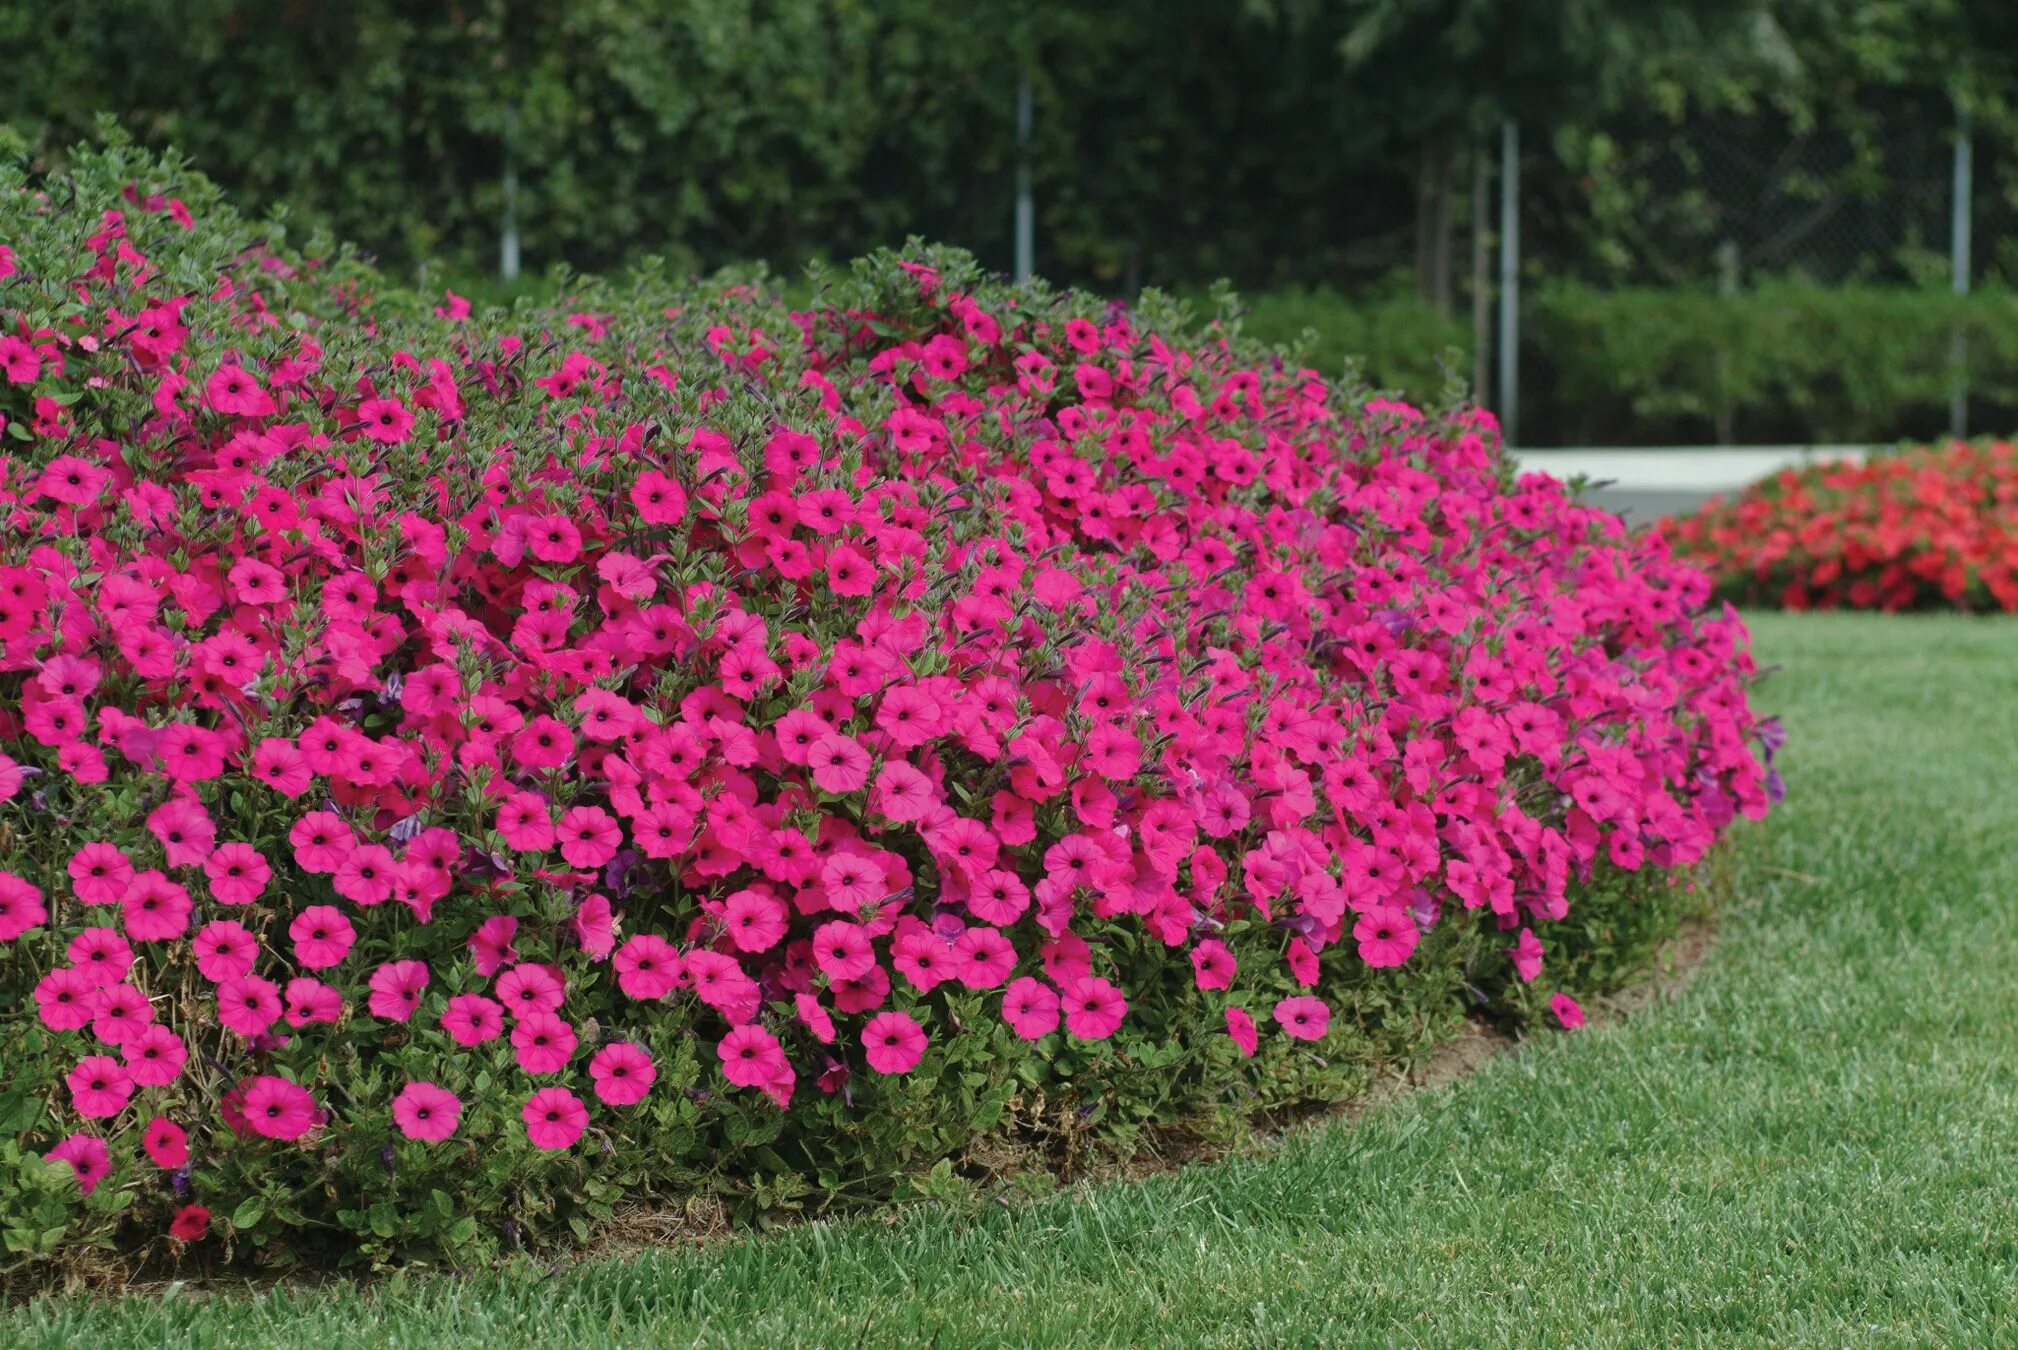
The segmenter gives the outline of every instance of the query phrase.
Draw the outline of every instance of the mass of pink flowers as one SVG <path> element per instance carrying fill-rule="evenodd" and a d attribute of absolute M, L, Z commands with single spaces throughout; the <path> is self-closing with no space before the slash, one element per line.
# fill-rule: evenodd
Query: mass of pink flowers
<path fill-rule="evenodd" d="M 1126 1038 L 1136 1018 L 1211 1056 L 1317 1055 L 1339 1030 L 1338 988 L 1407 983 L 1442 928 L 1547 990 L 1552 932 L 1594 877 L 1685 870 L 1769 797 L 1744 628 L 1692 570 L 1545 477 L 1509 472 L 1489 413 L 1354 402 L 1314 374 L 1218 338 L 1170 339 L 1126 309 L 962 279 L 915 256 L 799 312 L 738 288 L 482 315 L 454 296 L 406 306 L 345 271 L 250 244 L 148 183 L 107 203 L 9 189 L 0 252 L 0 989 L 22 1024 L 10 1051 L 51 1065 L 20 1139 L 72 1167 L 84 1193 L 115 1175 L 178 1242 L 202 1239 L 272 1160 L 454 1150 L 530 1169 L 545 1152 L 623 1148 L 700 1102 L 863 1112 L 876 1082 L 936 1073 L 964 1040 L 1008 1035 L 1049 1055 Z"/>

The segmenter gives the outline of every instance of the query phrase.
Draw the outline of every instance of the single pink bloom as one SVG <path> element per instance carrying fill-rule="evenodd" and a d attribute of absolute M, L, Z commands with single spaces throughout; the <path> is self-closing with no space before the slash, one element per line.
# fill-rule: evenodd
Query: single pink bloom
<path fill-rule="evenodd" d="M 110 1172 L 110 1156 L 108 1147 L 103 1140 L 81 1133 L 72 1133 L 43 1156 L 47 1161 L 65 1163 L 70 1165 L 84 1195 L 90 1195 L 96 1187 Z"/>
<path fill-rule="evenodd" d="M 656 1070 L 649 1054 L 641 1047 L 629 1042 L 613 1042 L 601 1048 L 590 1060 L 589 1069 L 599 1099 L 611 1106 L 630 1106 L 644 1099 L 656 1078 Z"/>
<path fill-rule="evenodd" d="M 164 1086 L 178 1078 L 187 1060 L 187 1048 L 180 1036 L 165 1026 L 149 1025 L 127 1039 L 120 1048 L 130 1076 L 137 1087 Z"/>
<path fill-rule="evenodd" d="M 119 1115 L 131 1098 L 135 1086 L 128 1072 L 118 1061 L 107 1055 L 92 1055 L 82 1060 L 65 1075 L 74 1107 L 82 1115 L 94 1118 L 105 1118 Z"/>
<path fill-rule="evenodd" d="M 127 937 L 135 941 L 168 941 L 182 936 L 187 930 L 192 907 L 188 892 L 156 869 L 135 875 L 121 899 L 122 917 Z"/>
<path fill-rule="evenodd" d="M 462 1105 L 459 1097 L 431 1082 L 417 1081 L 408 1083 L 394 1098 L 392 1111 L 395 1122 L 408 1138 L 436 1142 L 450 1138 L 458 1126 Z"/>
<path fill-rule="evenodd" d="M 1330 1008 L 1320 999 L 1308 996 L 1298 996 L 1279 1000 L 1274 1009 L 1274 1019 L 1291 1038 L 1307 1041 L 1321 1040 L 1329 1030 Z"/>
<path fill-rule="evenodd" d="M 737 1086 L 762 1088 L 789 1065 L 780 1044 L 769 1031 L 754 1023 L 733 1028 L 719 1043 L 718 1050 L 725 1076 Z"/>
<path fill-rule="evenodd" d="M 556 1013 L 565 1001 L 565 983 L 557 968 L 537 963 L 524 963 L 515 967 L 500 977 L 495 988 L 495 995 L 512 1016 L 522 1018 L 534 1012 Z"/>
<path fill-rule="evenodd" d="M 575 806 L 563 815 L 556 830 L 562 856 L 571 866 L 588 869 L 601 868 L 613 858 L 622 844 L 622 831 L 615 819 L 598 806 Z"/>
<path fill-rule="evenodd" d="M 107 927 L 90 927 L 80 930 L 66 947 L 66 954 L 77 969 L 83 972 L 100 988 L 124 981 L 135 959 L 132 947 L 114 929 Z"/>
<path fill-rule="evenodd" d="M 47 972 L 37 983 L 33 992 L 40 1019 L 50 1030 L 61 1031 L 76 1030 L 93 1023 L 100 987 L 90 974 L 73 967 L 61 966 Z"/>
<path fill-rule="evenodd" d="M 1226 1029 L 1229 1036 L 1247 1057 L 1255 1055 L 1258 1045 L 1257 1029 L 1252 1017 L 1245 1009 L 1230 1005 L 1225 1012 Z"/>
<path fill-rule="evenodd" d="M 1107 1038 L 1121 1025 L 1127 1010 L 1127 1004 L 1119 989 L 1105 979 L 1091 976 L 1081 976 L 1066 983 L 1059 991 L 1067 1029 L 1075 1039 L 1098 1040 Z"/>
<path fill-rule="evenodd" d="M 529 1141 L 537 1148 L 550 1151 L 566 1149 L 575 1143 L 585 1131 L 589 1119 L 586 1105 L 572 1092 L 562 1087 L 547 1087 L 533 1094 L 521 1111 Z"/>
<path fill-rule="evenodd" d="M 800 1021 L 823 1044 L 832 1044 L 836 1038 L 836 1032 L 832 1017 L 814 994 L 802 992 L 795 996 L 795 1008 Z"/>
<path fill-rule="evenodd" d="M 578 1044 L 577 1035 L 571 1025 L 553 1013 L 535 1011 L 521 1018 L 511 1035 L 517 1062 L 524 1072 L 535 1075 L 557 1072 L 567 1064 Z"/>
<path fill-rule="evenodd" d="M 818 926 L 813 935 L 813 953 L 816 964 L 832 981 L 839 982 L 859 979 L 875 965 L 874 951 L 868 934 L 860 925 L 844 920 L 832 920 Z"/>
<path fill-rule="evenodd" d="M 401 401 L 391 398 L 376 398 L 362 401 L 358 408 L 359 423 L 364 434 L 369 438 L 380 443 L 397 445 L 408 439 L 415 420 L 414 414 Z"/>
<path fill-rule="evenodd" d="M 1019 1037 L 1033 1042 L 1057 1029 L 1061 1016 L 1059 995 L 1051 986 L 1036 978 L 1027 976 L 1011 982 L 1005 991 L 1002 1008 L 1003 1019 Z"/>
<path fill-rule="evenodd" d="M 307 1090 L 288 1080 L 277 1076 L 264 1075 L 255 1077 L 245 1084 L 241 1110 L 248 1128 L 263 1137 L 290 1141 L 300 1137 L 316 1125 L 320 1114 Z"/>
<path fill-rule="evenodd" d="M 186 1165 L 190 1158 L 186 1129 L 164 1117 L 156 1116 L 149 1121 L 143 1136 L 143 1148 L 150 1160 L 165 1170 L 174 1170 Z"/>
<path fill-rule="evenodd" d="M 74 893 L 82 904 L 89 905 L 118 903 L 135 875 L 135 870 L 125 853 L 110 843 L 96 842 L 84 845 L 71 858 L 67 867 Z"/>
<path fill-rule="evenodd" d="M 0 941 L 12 941 L 25 933 L 41 926 L 47 921 L 48 915 L 40 889 L 13 873 L 0 871 Z"/>
<path fill-rule="evenodd" d="M 484 995 L 463 994 L 450 998 L 441 1019 L 441 1026 L 459 1046 L 470 1048 L 503 1035 L 505 1019 L 501 1005 Z"/>
<path fill-rule="evenodd" d="M 218 846 L 203 863 L 214 897 L 222 904 L 237 906 L 251 903 L 259 898 L 271 876 L 271 867 L 259 851 L 246 843 L 232 842 Z"/>
<path fill-rule="evenodd" d="M 1355 923 L 1353 931 L 1361 957 L 1369 967 L 1378 968 L 1396 967 L 1405 963 L 1417 945 L 1419 934 L 1415 924 L 1408 914 L 1400 909 L 1386 906 L 1375 906 L 1362 914 Z"/>
<path fill-rule="evenodd" d="M 1201 990 L 1224 990 L 1230 988 L 1238 968 L 1237 960 L 1223 942 L 1217 939 L 1203 939 L 1196 944 L 1191 953 L 1191 960 L 1194 966 L 1196 987 Z"/>
<path fill-rule="evenodd" d="M 249 1039 L 266 1031 L 280 1016 L 283 1010 L 279 990 L 270 982 L 255 976 L 242 976 L 222 981 L 217 990 L 219 1020 L 226 1028 Z"/>
<path fill-rule="evenodd" d="M 329 904 L 306 907 L 295 916 L 288 929 L 298 963 L 307 970 L 322 970 L 340 964 L 348 955 L 355 941 L 355 930 L 343 913 Z"/>
<path fill-rule="evenodd" d="M 825 792 L 836 794 L 849 794 L 860 790 L 866 782 L 871 760 L 869 753 L 853 738 L 837 734 L 829 734 L 816 741 L 809 752 L 808 762 L 815 785 Z"/>
<path fill-rule="evenodd" d="M 131 985 L 120 983 L 99 988 L 92 1018 L 93 1035 L 108 1045 L 122 1046 L 147 1029 L 154 1022 L 154 1010 L 151 1003 L 141 991 Z"/>
<path fill-rule="evenodd" d="M 926 1032 L 906 1013 L 886 1010 L 870 1020 L 863 1030 L 862 1039 L 869 1067 L 882 1074 L 899 1074 L 908 1072 L 920 1062 L 928 1043 Z"/>
<path fill-rule="evenodd" d="M 429 982 L 429 971 L 423 963 L 411 960 L 387 962 L 377 968 L 369 979 L 370 996 L 367 1005 L 374 1016 L 397 1022 L 407 1022 L 416 1010 L 422 992 Z"/>
<path fill-rule="evenodd" d="M 1586 1020 L 1585 1013 L 1575 999 L 1564 993 L 1556 993 L 1550 999 L 1550 1009 L 1563 1027 L 1568 1030 L 1578 1030 L 1584 1026 Z"/>
<path fill-rule="evenodd" d="M 256 963 L 259 947 L 257 938 L 241 924 L 232 920 L 216 920 L 206 924 L 197 934 L 191 945 L 199 973 L 215 984 L 250 974 Z"/>
<path fill-rule="evenodd" d="M 628 997 L 641 1001 L 657 1000 L 669 994 L 679 983 L 682 965 L 678 952 L 668 941 L 654 934 L 638 934 L 626 940 L 612 959 L 619 988 Z"/>
<path fill-rule="evenodd" d="M 342 997 L 337 990 L 311 977 L 302 976 L 290 980 L 284 992 L 285 1016 L 290 1026 L 298 1028 L 313 1024 L 333 1024 L 341 1018 L 344 1006 Z"/>

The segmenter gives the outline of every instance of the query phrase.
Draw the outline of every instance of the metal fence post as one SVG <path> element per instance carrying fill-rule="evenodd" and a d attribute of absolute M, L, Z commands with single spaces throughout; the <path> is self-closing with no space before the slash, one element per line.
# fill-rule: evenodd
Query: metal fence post
<path fill-rule="evenodd" d="M 1016 128 L 1017 144 L 1016 192 L 1014 223 L 1014 279 L 1019 285 L 1031 279 L 1034 268 L 1034 208 L 1032 198 L 1030 151 L 1034 119 L 1033 94 L 1030 82 L 1026 77 L 1019 82 L 1017 94 Z"/>
<path fill-rule="evenodd" d="M 517 218 L 517 203 L 518 185 L 516 164 L 517 142 L 517 109 L 515 103 L 508 103 L 505 110 L 503 189 L 504 202 L 500 246 L 500 272 L 502 280 L 507 283 L 515 281 L 520 273 L 520 243 Z"/>
<path fill-rule="evenodd" d="M 1502 128 L 1500 260 L 1500 305 L 1498 413 L 1506 446 L 1514 446 L 1518 439 L 1519 242 L 1518 187 L 1518 123 L 1508 118 Z"/>
<path fill-rule="evenodd" d="M 1971 209 L 1973 160 L 1971 114 L 1965 107 L 1958 112 L 1953 162 L 1952 216 L 1951 225 L 1952 293 L 1958 297 L 1966 296 L 1970 290 L 1971 252 Z M 1954 385 L 1951 393 L 1950 428 L 1953 435 L 1960 437 L 1966 435 L 1968 398 L 1967 339 L 1963 318 L 1959 313 L 1951 339 L 1951 357 Z"/>

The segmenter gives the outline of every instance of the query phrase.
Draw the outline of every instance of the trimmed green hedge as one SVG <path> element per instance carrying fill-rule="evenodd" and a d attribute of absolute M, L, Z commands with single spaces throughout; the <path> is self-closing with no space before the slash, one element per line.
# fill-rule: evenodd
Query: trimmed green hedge
<path fill-rule="evenodd" d="M 1725 409 L 1730 435 L 1737 442 L 1878 442 L 1939 434 L 1947 427 L 1954 334 L 1966 338 L 1972 425 L 1991 429 L 2018 422 L 2018 294 L 1997 288 L 1959 297 L 1944 291 L 1870 286 L 1827 288 L 1786 279 L 1732 295 L 1647 288 L 1603 290 L 1561 283 L 1538 291 L 1523 314 L 1522 439 L 1531 444 L 1664 444 L 1714 441 Z M 1471 336 L 1468 317 L 1443 318 L 1409 298 L 1356 304 L 1330 291 L 1296 291 L 1241 299 L 1244 331 L 1265 340 L 1294 346 L 1302 357 L 1328 373 L 1354 366 L 1371 383 L 1432 399 L 1451 377 L 1469 380 Z"/>

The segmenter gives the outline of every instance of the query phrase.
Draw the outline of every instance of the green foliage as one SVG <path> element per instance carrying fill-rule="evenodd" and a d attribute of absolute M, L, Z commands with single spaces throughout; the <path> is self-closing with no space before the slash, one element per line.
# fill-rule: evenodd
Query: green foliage
<path fill-rule="evenodd" d="M 1558 434 L 1569 443 L 1699 441 L 1713 438 L 1720 411 L 1728 410 L 1736 441 L 1869 442 L 1930 433 L 1943 426 L 1954 381 L 1953 344 L 1957 333 L 1965 338 L 1971 397 L 1979 411 L 2018 409 L 2018 294 L 2000 288 L 1957 297 L 1944 290 L 1873 287 L 1830 288 L 1779 280 L 1729 296 L 1654 288 L 1603 291 L 1577 286 L 1551 287 L 1537 296 L 1523 338 L 1551 374 Z"/>
<path fill-rule="evenodd" d="M 1438 315 L 1433 307 L 1400 296 L 1358 303 L 1331 289 L 1287 288 L 1229 300 L 1245 334 L 1284 348 L 1328 377 L 1352 371 L 1374 388 L 1404 391 L 1414 398 L 1432 401 L 1452 379 L 1469 382 L 1471 336 L 1468 321 Z"/>
<path fill-rule="evenodd" d="M 2018 416 L 2018 292 L 1995 286 L 1957 297 L 1945 289 L 1870 286 L 1830 287 L 1776 279 L 1731 295 L 1656 287 L 1605 289 L 1565 283 L 1540 288 L 1523 314 L 1523 370 L 1531 441 L 1538 444 L 1668 444 L 1712 441 L 1725 418 L 1737 442 L 1864 443 L 1935 434 L 1946 426 L 1958 334 L 1964 342 L 1973 423 L 2004 424 Z M 1284 346 L 1328 376 L 1353 370 L 1368 383 L 1434 405 L 1452 379 L 1470 380 L 1469 325 L 1406 297 L 1359 304 L 1331 290 L 1284 290 L 1228 301 L 1246 334 Z"/>

